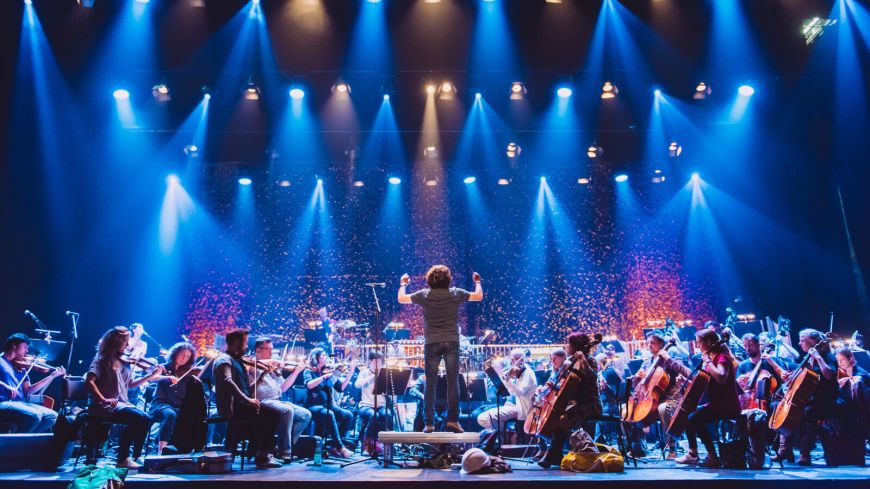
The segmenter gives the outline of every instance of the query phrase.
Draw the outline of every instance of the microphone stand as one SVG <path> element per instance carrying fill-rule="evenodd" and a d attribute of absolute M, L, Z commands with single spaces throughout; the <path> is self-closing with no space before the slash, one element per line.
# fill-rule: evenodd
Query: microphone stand
<path fill-rule="evenodd" d="M 73 353 L 75 342 L 78 336 L 77 331 L 77 325 L 79 317 L 79 313 L 74 313 L 70 315 L 72 323 L 72 336 L 69 349 L 66 369 L 68 372 L 71 367 L 71 361 Z"/>

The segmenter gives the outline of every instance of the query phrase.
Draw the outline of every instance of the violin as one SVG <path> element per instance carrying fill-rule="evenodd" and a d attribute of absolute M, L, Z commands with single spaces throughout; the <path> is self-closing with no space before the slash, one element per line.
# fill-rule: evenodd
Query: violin
<path fill-rule="evenodd" d="M 57 367 L 54 367 L 43 362 L 41 357 L 29 356 L 18 358 L 12 362 L 15 368 L 20 371 L 27 370 L 43 373 L 53 372 L 57 370 Z"/>
<path fill-rule="evenodd" d="M 298 363 L 270 359 L 268 360 L 263 360 L 252 357 L 243 356 L 239 360 L 244 365 L 268 372 L 280 370 L 292 370 L 297 367 Z"/>
<path fill-rule="evenodd" d="M 134 358 L 128 354 L 119 354 L 117 358 L 122 363 L 137 367 L 144 370 L 153 369 L 163 369 L 162 365 L 160 365 L 157 361 L 144 358 Z"/>

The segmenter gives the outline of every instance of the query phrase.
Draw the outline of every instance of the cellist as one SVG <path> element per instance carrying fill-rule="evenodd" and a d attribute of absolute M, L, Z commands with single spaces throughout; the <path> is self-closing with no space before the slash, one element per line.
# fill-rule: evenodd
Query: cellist
<path fill-rule="evenodd" d="M 804 411 L 802 436 L 798 439 L 798 446 L 800 454 L 798 465 L 807 466 L 811 465 L 810 452 L 814 446 L 818 435 L 818 421 L 823 418 L 838 417 L 843 414 L 844 408 L 843 404 L 838 402 L 837 365 L 836 361 L 831 353 L 827 342 L 822 342 L 825 338 L 824 334 L 814 329 L 804 329 L 799 332 L 799 346 L 810 357 L 807 367 L 819 375 L 819 382 L 805 406 Z M 788 457 L 792 453 L 785 440 L 776 454 L 775 462 Z"/>
<path fill-rule="evenodd" d="M 670 382 L 662 394 L 657 410 L 658 417 L 661 421 L 663 429 L 669 425 L 672 416 L 679 402 L 677 398 L 680 384 L 677 380 L 679 376 L 689 378 L 692 373 L 690 369 L 680 361 L 670 357 L 665 348 L 665 339 L 658 333 L 652 332 L 647 337 L 647 345 L 651 356 L 643 362 L 640 369 L 631 379 L 633 388 L 638 388 L 638 384 L 645 378 L 656 358 L 660 358 L 657 366 L 662 368 L 669 377 Z M 676 459 L 676 440 L 668 434 L 665 450 L 667 459 Z"/>
<path fill-rule="evenodd" d="M 741 337 L 744 348 L 747 354 L 747 358 L 740 362 L 737 368 L 737 380 L 738 384 L 744 392 L 752 388 L 748 383 L 752 381 L 750 377 L 757 366 L 760 371 L 767 371 L 780 385 L 788 372 L 770 355 L 762 351 L 760 342 L 758 336 L 752 333 L 747 333 Z"/>
<path fill-rule="evenodd" d="M 568 438 L 571 426 L 580 426 L 585 418 L 592 416 L 600 416 L 603 410 L 600 398 L 597 375 L 598 365 L 591 353 L 592 348 L 598 343 L 590 335 L 582 333 L 572 333 L 567 337 L 566 351 L 572 359 L 571 369 L 579 373 L 579 384 L 572 397 L 573 404 L 560 416 L 559 426 L 555 430 L 550 441 L 550 447 L 539 463 L 541 467 L 548 468 L 552 465 L 559 466 L 562 460 L 564 445 Z"/>
<path fill-rule="evenodd" d="M 699 406 L 689 415 L 686 430 L 690 450 L 683 456 L 675 460 L 676 463 L 697 465 L 710 468 L 717 468 L 721 466 L 712 437 L 707 425 L 715 421 L 740 416 L 739 390 L 735 374 L 737 362 L 730 350 L 715 329 L 707 328 L 696 333 L 696 342 L 701 351 L 702 368 L 711 378 L 706 390 L 706 403 Z M 698 451 L 698 436 L 704 444 L 708 454 L 705 460 L 700 461 Z"/>

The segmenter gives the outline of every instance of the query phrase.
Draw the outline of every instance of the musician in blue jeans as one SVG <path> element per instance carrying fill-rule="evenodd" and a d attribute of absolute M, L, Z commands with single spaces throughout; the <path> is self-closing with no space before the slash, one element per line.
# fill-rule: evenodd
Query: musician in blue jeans
<path fill-rule="evenodd" d="M 424 418 L 425 424 L 424 433 L 434 432 L 434 409 L 439 365 L 441 361 L 445 362 L 448 407 L 446 423 L 446 430 L 461 434 L 464 431 L 458 423 L 459 409 L 459 386 L 458 382 L 459 360 L 459 340 L 458 311 L 461 304 L 467 301 L 482 302 L 483 296 L 480 276 L 475 272 L 473 276 L 475 291 L 471 292 L 455 287 L 450 287 L 452 276 L 449 268 L 443 265 L 433 265 L 426 274 L 427 287 L 408 295 L 406 288 L 410 281 L 408 274 L 401 276 L 398 294 L 398 302 L 402 304 L 417 304 L 423 309 L 424 336 L 424 365 L 426 378 L 433 380 L 426 383 Z"/>

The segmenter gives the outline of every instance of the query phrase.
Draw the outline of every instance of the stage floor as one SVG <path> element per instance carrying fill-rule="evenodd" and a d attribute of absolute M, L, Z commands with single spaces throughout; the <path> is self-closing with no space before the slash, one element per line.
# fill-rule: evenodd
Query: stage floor
<path fill-rule="evenodd" d="M 742 489 L 797 489 L 836 484 L 837 489 L 867 489 L 870 467 L 827 467 L 821 464 L 810 467 L 800 467 L 787 464 L 784 470 L 777 467 L 758 471 L 687 468 L 675 465 L 672 461 L 651 460 L 647 463 L 639 463 L 638 468 L 626 467 L 625 473 L 609 474 L 577 474 L 554 469 L 544 470 L 535 465 L 511 460 L 514 472 L 506 474 L 465 475 L 456 469 L 385 468 L 371 461 L 343 468 L 332 463 L 317 467 L 298 462 L 278 469 L 257 470 L 247 465 L 244 472 L 237 470 L 228 474 L 208 475 L 154 474 L 130 473 L 125 487 L 129 489 L 144 488 L 231 488 L 236 489 L 287 486 L 288 484 L 323 487 L 381 488 L 387 486 L 405 486 L 410 483 L 444 488 L 446 484 L 476 488 L 495 487 L 500 489 L 527 488 L 543 485 L 576 484 L 581 483 L 588 488 L 640 488 L 697 489 L 701 480 L 706 489 L 714 485 L 724 488 L 738 486 Z M 55 473 L 38 473 L 24 472 L 0 474 L 0 488 L 19 487 L 65 488 L 75 473 L 71 466 Z"/>

